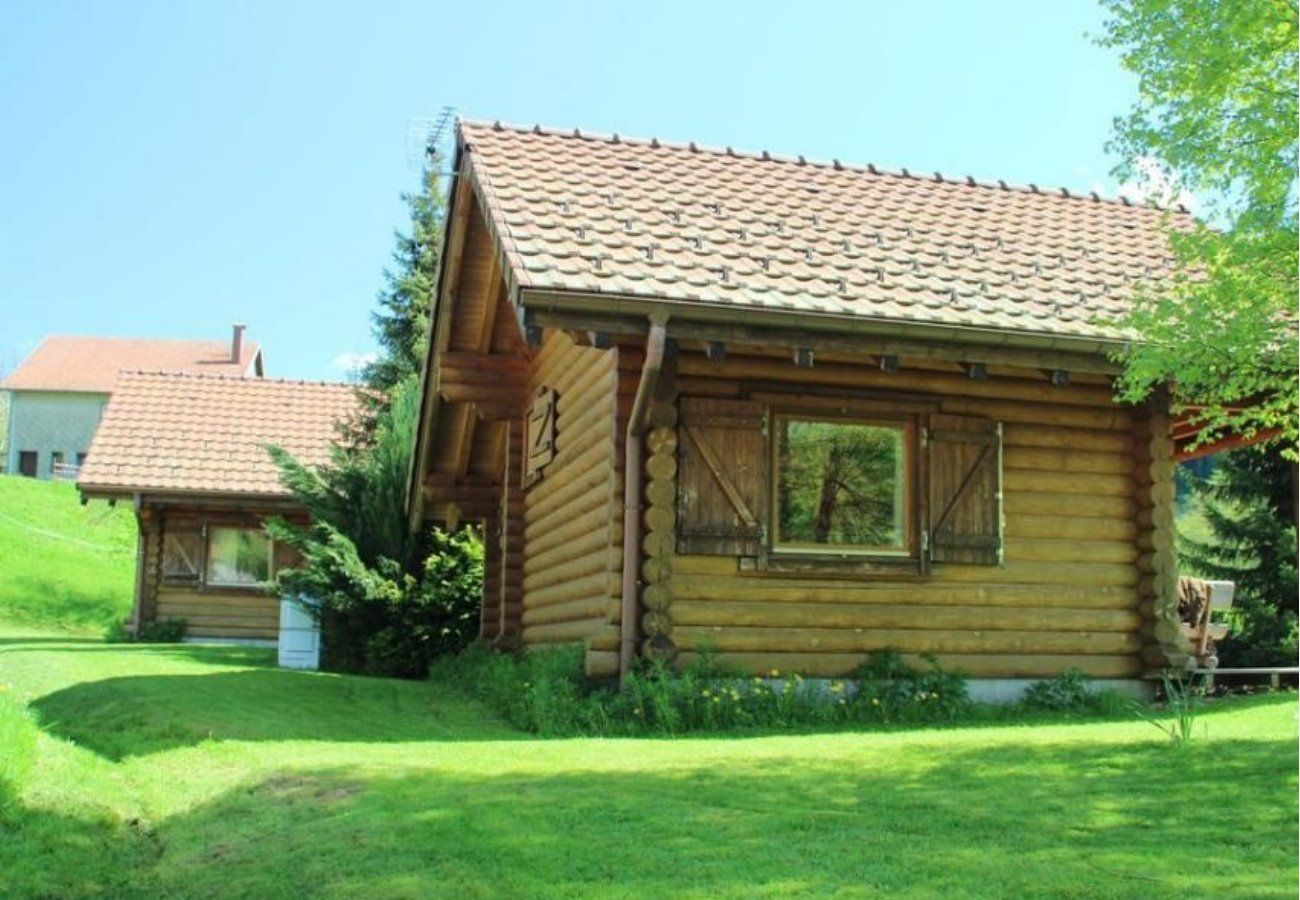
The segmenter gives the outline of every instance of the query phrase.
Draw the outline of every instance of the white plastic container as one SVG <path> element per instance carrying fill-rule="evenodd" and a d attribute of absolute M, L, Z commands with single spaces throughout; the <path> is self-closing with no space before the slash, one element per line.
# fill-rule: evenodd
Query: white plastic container
<path fill-rule="evenodd" d="M 281 601 L 278 647 L 278 663 L 280 667 L 294 669 L 315 670 L 319 669 L 320 649 L 320 639 L 319 624 L 300 600 L 293 597 L 283 597 Z"/>

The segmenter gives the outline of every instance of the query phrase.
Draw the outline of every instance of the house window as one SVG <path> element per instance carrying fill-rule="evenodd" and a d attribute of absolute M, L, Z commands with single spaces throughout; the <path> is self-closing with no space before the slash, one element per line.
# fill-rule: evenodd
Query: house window
<path fill-rule="evenodd" d="M 88 455 L 87 452 L 78 452 L 76 455 L 76 464 L 78 468 L 82 467 L 84 464 Z"/>
<path fill-rule="evenodd" d="M 261 529 L 226 527 L 211 527 L 209 535 L 205 583 L 210 585 L 252 587 L 259 586 L 270 579 L 271 541 Z"/>
<path fill-rule="evenodd" d="M 50 473 L 52 476 L 61 474 L 60 469 L 63 463 L 64 455 L 62 451 L 52 451 L 50 461 Z"/>
<path fill-rule="evenodd" d="M 774 549 L 895 554 L 910 553 L 910 428 L 906 423 L 839 420 L 779 415 L 774 417 Z"/>
<path fill-rule="evenodd" d="M 18 456 L 19 462 L 19 474 L 26 477 L 36 477 L 38 468 L 38 455 L 37 451 L 20 451 Z"/>

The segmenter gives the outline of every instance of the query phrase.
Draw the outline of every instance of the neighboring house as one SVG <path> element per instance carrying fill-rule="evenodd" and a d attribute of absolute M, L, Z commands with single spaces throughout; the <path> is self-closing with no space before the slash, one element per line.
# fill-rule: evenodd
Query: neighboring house
<path fill-rule="evenodd" d="M 263 518 L 276 513 L 300 521 L 306 514 L 282 485 L 265 447 L 278 445 L 308 465 L 328 462 L 341 425 L 358 411 L 357 389 L 352 385 L 172 373 L 122 372 L 77 484 L 83 497 L 132 501 L 137 514 L 140 536 L 132 625 L 163 618 L 185 618 L 188 638 L 258 641 L 276 640 L 279 629 L 279 601 L 263 587 L 285 561 L 287 548 L 274 547 L 262 529 Z"/>
<path fill-rule="evenodd" d="M 480 520 L 488 537 L 482 636 L 508 645 L 584 644 L 589 673 L 613 676 L 641 654 L 691 659 L 706 648 L 753 672 L 847 675 L 874 649 L 933 655 L 997 693 L 1076 667 L 1093 676 L 1132 680 L 1189 659 L 1178 624 L 1173 524 L 1175 444 L 1167 399 L 1127 407 L 1113 401 L 1114 353 L 1128 338 L 1105 321 L 1124 312 L 1137 282 L 1166 277 L 1172 263 L 1161 225 L 1187 226 L 1189 216 L 1053 190 L 580 133 L 464 122 L 458 127 L 455 184 L 433 320 L 410 496 L 412 524 Z"/>
<path fill-rule="evenodd" d="M 73 477 L 83 461 L 121 369 L 198 372 L 222 375 L 261 377 L 263 373 L 263 353 L 255 342 L 243 340 L 243 325 L 234 325 L 231 341 L 194 341 L 63 336 L 49 336 L 0 385 L 10 398 L 4 472 L 38 478 Z"/>

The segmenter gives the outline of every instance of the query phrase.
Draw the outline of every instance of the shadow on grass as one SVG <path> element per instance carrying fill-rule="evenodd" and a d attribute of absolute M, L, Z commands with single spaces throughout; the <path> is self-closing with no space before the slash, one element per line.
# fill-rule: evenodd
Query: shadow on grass
<path fill-rule="evenodd" d="M 188 675 L 170 674 L 129 676 L 79 683 L 41 697 L 31 704 L 44 730 L 114 760 L 192 745 L 208 740 L 269 741 L 303 740 L 341 742 L 451 741 L 521 739 L 525 736 L 503 724 L 480 706 L 460 696 L 440 694 L 429 683 L 291 671 L 270 668 Z"/>
<path fill-rule="evenodd" d="M 912 896 L 1070 896 L 1077 897 L 1294 896 L 1296 826 L 1295 745 L 1291 741 L 1220 741 L 1179 751 L 1157 744 L 940 749 L 894 760 L 728 757 L 727 765 L 615 771 L 471 774 L 421 770 L 377 774 L 372 770 L 284 771 L 157 824 L 144 843 L 119 831 L 97 842 L 106 849 L 126 841 L 136 891 L 169 896 L 581 896 L 810 896 L 907 893 Z M 49 864 L 78 879 L 87 838 L 77 833 L 45 856 Z M 631 745 L 602 745 L 609 754 Z"/>

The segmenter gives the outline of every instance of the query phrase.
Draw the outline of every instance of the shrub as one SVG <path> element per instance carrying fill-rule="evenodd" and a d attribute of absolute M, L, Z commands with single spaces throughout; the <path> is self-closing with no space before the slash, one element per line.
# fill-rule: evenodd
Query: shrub
<path fill-rule="evenodd" d="M 968 712 L 972 705 L 968 695 L 965 675 L 942 669 L 932 655 L 923 656 L 929 668 L 921 670 L 911 668 L 896 651 L 886 650 L 870 654 L 866 662 L 854 673 L 859 686 L 851 701 L 844 704 L 849 715 L 856 721 L 905 722 L 951 721 Z"/>
<path fill-rule="evenodd" d="M 707 649 L 680 671 L 661 660 L 640 660 L 620 690 L 584 677 L 584 652 L 580 646 L 533 651 L 511 656 L 477 645 L 457 656 L 439 661 L 431 668 L 431 677 L 480 698 L 519 728 L 544 735 L 660 734 L 669 735 L 754 728 L 785 728 L 848 723 L 915 723 L 953 721 L 971 709 L 964 676 L 940 669 L 932 660 L 924 670 L 911 669 L 896 652 L 875 653 L 859 671 L 857 684 L 847 680 L 815 681 L 774 670 L 756 678 L 722 666 Z"/>
<path fill-rule="evenodd" d="M 451 533 L 436 529 L 412 535 L 408 526 L 403 501 L 418 415 L 418 377 L 393 389 L 388 407 L 377 416 L 362 447 L 338 451 L 330 467 L 306 467 L 278 448 L 269 448 L 284 483 L 312 515 L 312 525 L 304 528 L 275 517 L 265 524 L 273 538 L 296 549 L 300 561 L 276 574 L 278 591 L 301 597 L 321 622 L 324 668 L 398 677 L 424 677 L 432 657 L 463 649 L 476 631 L 483 579 L 483 546 L 477 532 L 467 527 Z"/>
<path fill-rule="evenodd" d="M 1027 688 L 1022 699 L 1023 704 L 1028 708 L 1049 711 L 1067 711 L 1084 709 L 1089 705 L 1090 695 L 1084 673 L 1076 668 L 1071 668 L 1053 678 L 1036 682 Z"/>
<path fill-rule="evenodd" d="M 141 623 L 135 639 L 140 643 L 178 643 L 182 641 L 185 635 L 187 623 L 184 618 L 167 617 Z"/>
<path fill-rule="evenodd" d="M 178 643 L 184 640 L 187 623 L 186 619 L 174 617 L 166 617 L 141 623 L 137 632 L 132 633 L 124 622 L 116 621 L 110 625 L 105 634 L 105 640 L 110 643 L 127 643 L 131 642 L 148 643 Z"/>

